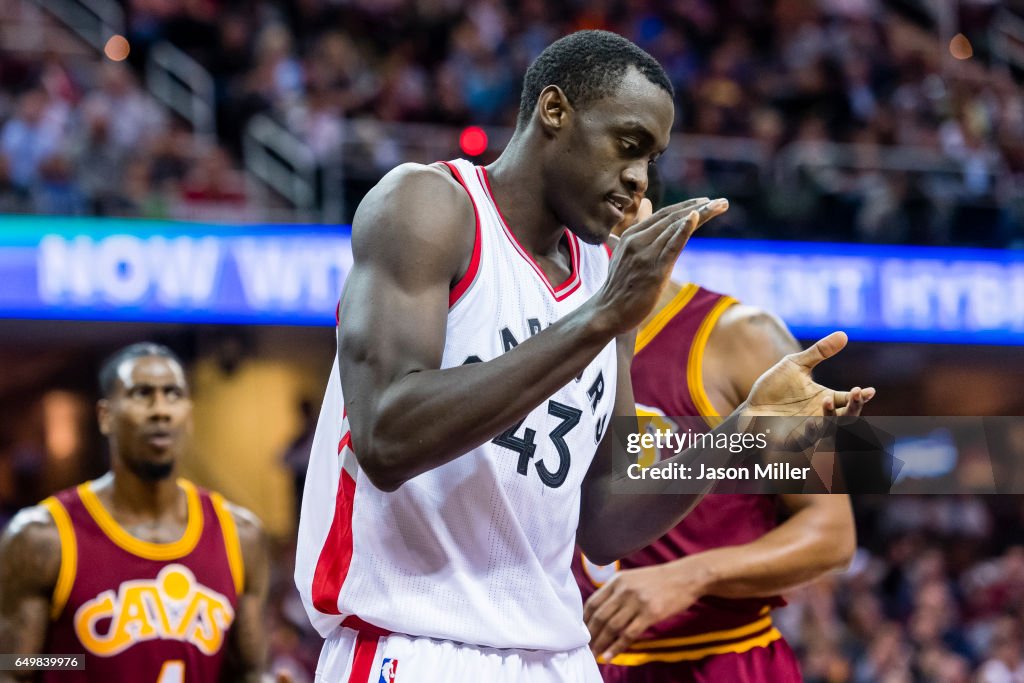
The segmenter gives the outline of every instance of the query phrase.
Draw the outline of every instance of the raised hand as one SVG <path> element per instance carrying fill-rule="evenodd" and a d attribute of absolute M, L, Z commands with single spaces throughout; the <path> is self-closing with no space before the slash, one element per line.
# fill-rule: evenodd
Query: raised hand
<path fill-rule="evenodd" d="M 840 352 L 846 346 L 848 339 L 844 332 L 834 332 L 803 351 L 786 356 L 761 376 L 753 386 L 746 402 L 741 408 L 743 414 L 757 416 L 858 416 L 865 404 L 875 396 L 875 389 L 855 387 L 850 391 L 837 391 L 816 383 L 810 374 L 818 364 Z"/>
<path fill-rule="evenodd" d="M 704 223 L 728 209 L 728 200 L 718 199 L 710 202 L 703 198 L 665 207 L 650 215 L 650 201 L 644 198 L 639 204 L 637 222 L 623 232 L 615 250 L 608 278 L 594 300 L 607 324 L 614 334 L 621 334 L 638 326 L 656 305 L 661 292 L 667 284 L 678 256 L 692 234 Z"/>

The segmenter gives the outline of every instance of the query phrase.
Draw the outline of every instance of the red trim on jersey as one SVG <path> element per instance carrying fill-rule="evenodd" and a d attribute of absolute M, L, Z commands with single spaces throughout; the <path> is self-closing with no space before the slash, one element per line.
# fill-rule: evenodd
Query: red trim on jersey
<path fill-rule="evenodd" d="M 356 484 L 351 475 L 342 468 L 339 479 L 333 520 L 316 565 L 312 582 L 312 601 L 317 610 L 326 614 L 340 614 L 337 603 L 344 582 L 351 563 L 353 551 L 352 518 L 354 497 Z M 339 445 L 339 453 L 346 446 L 351 447 L 350 431 L 342 439 Z"/>
<path fill-rule="evenodd" d="M 354 615 L 350 615 L 343 620 L 341 625 L 345 627 L 379 637 L 384 637 L 392 635 L 392 631 L 378 627 L 365 621 Z"/>
<path fill-rule="evenodd" d="M 479 270 L 481 251 L 481 229 L 480 214 L 474 198 L 458 169 L 451 162 L 442 162 L 447 166 L 457 181 L 467 192 L 473 205 L 475 218 L 475 232 L 474 245 L 471 260 L 466 272 L 452 288 L 449 294 L 449 308 L 453 307 L 468 289 L 474 280 Z"/>
<path fill-rule="evenodd" d="M 340 326 L 340 299 L 338 303 L 336 306 L 336 326 Z"/>
<path fill-rule="evenodd" d="M 366 683 L 371 680 L 370 677 L 379 641 L 378 637 L 358 632 L 353 656 L 353 660 L 348 683 Z"/>
<path fill-rule="evenodd" d="M 610 260 L 613 254 L 611 247 L 606 243 L 604 243 L 603 246 L 608 256 Z"/>
<path fill-rule="evenodd" d="M 535 260 L 523 247 L 509 227 L 508 223 L 494 197 L 486 169 L 482 167 L 478 167 L 477 171 L 488 194 L 490 200 L 498 213 L 504 232 L 518 253 L 528 262 L 557 301 L 563 300 L 577 290 L 581 283 L 579 268 L 579 248 L 578 239 L 570 230 L 564 229 L 570 248 L 570 273 L 565 281 L 554 287 L 547 276 L 539 266 Z"/>

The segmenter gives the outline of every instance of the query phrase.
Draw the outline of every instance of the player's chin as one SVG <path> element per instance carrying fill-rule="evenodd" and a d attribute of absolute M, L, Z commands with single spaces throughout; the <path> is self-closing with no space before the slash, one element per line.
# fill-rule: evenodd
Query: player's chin
<path fill-rule="evenodd" d="M 175 466 L 176 459 L 173 455 L 168 453 L 158 457 L 150 456 L 129 463 L 129 467 L 137 476 L 146 481 L 157 482 L 168 478 L 173 474 Z"/>
<path fill-rule="evenodd" d="M 607 242 L 615 225 L 609 225 L 593 220 L 582 222 L 576 227 L 571 229 L 574 234 L 582 241 L 588 244 L 595 245 L 599 245 Z"/>

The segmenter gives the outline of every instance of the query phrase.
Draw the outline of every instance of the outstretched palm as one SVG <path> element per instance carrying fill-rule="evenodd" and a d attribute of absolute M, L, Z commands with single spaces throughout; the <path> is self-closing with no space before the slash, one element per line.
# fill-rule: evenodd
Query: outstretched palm
<path fill-rule="evenodd" d="M 852 416 L 859 415 L 863 405 L 875 395 L 875 389 L 855 387 L 849 391 L 837 391 L 816 383 L 812 378 L 812 370 L 823 361 L 837 354 L 846 346 L 847 336 L 842 332 L 834 332 L 803 351 L 786 356 L 762 375 L 753 386 L 742 413 L 753 416 Z"/>

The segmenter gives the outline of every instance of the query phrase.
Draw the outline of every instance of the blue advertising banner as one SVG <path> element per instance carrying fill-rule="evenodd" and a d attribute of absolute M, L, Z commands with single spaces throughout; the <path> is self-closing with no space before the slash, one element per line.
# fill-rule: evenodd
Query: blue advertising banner
<path fill-rule="evenodd" d="M 294 225 L 231 226 L 105 219 L 57 219 L 0 216 L 0 316 L 12 318 L 219 323 L 333 325 L 336 301 L 353 260 L 348 226 Z M 801 338 L 815 337 L 840 328 L 858 340 L 1004 344 L 1024 344 L 1024 253 L 992 250 L 697 239 L 689 244 L 675 271 L 679 279 L 697 282 L 779 314 Z"/>
<path fill-rule="evenodd" d="M 12 219 L 4 217 L 0 221 L 0 316 L 16 318 L 49 318 L 87 320 L 318 325 L 333 325 L 336 301 L 352 262 L 349 229 L 329 226 L 227 226 L 141 221 Z"/>

